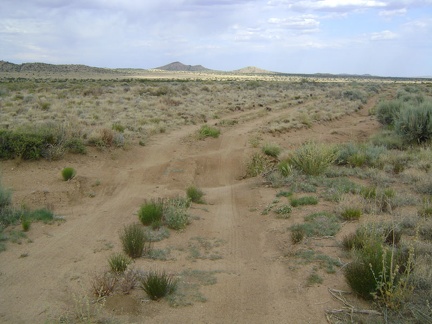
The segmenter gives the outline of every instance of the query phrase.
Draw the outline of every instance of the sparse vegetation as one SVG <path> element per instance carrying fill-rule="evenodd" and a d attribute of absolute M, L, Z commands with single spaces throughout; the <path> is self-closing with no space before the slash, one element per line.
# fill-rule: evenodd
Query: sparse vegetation
<path fill-rule="evenodd" d="M 250 140 L 242 152 L 230 143 L 221 160 L 232 155 L 241 163 L 242 154 L 251 154 L 245 169 L 247 177 L 263 176 L 232 187 L 233 194 L 229 203 L 244 204 L 230 216 L 229 223 L 218 223 L 217 231 L 235 226 L 248 233 L 247 223 L 259 221 L 265 232 L 251 232 L 253 236 L 272 235 L 266 244 L 276 244 L 289 271 L 297 271 L 299 282 L 308 285 L 310 292 L 339 268 L 354 293 L 370 301 L 368 309 L 378 308 L 384 316 L 375 321 L 426 323 L 432 320 L 432 309 L 429 303 L 432 275 L 430 268 L 432 247 L 431 176 L 432 169 L 429 131 L 431 86 L 427 81 L 405 84 L 403 80 L 370 82 L 365 79 L 350 82 L 306 77 L 291 83 L 275 77 L 272 82 L 233 80 L 226 80 L 153 80 L 133 78 L 122 80 L 69 80 L 39 79 L 33 81 L 1 78 L 0 83 L 0 159 L 15 159 L 4 164 L 18 173 L 27 159 L 60 159 L 67 153 L 90 153 L 89 158 L 119 157 L 124 153 L 130 156 L 129 145 L 147 145 L 139 152 L 153 154 L 158 144 L 151 136 L 172 131 L 184 125 L 203 125 L 209 117 L 217 119 L 217 127 L 226 129 L 226 140 L 209 143 L 193 141 L 191 136 L 182 138 L 179 158 L 164 158 L 160 181 L 139 171 L 135 164 L 130 170 L 154 189 L 143 188 L 142 195 L 177 194 L 187 184 L 197 181 L 213 188 L 201 170 L 203 148 L 231 140 L 230 133 L 239 134 L 233 125 L 240 125 L 241 134 Z M 218 262 L 240 256 L 236 251 L 247 251 L 236 240 L 225 247 L 220 239 L 190 235 L 186 232 L 174 233 L 169 229 L 184 230 L 192 218 L 199 220 L 193 231 L 212 222 L 215 215 L 229 214 L 229 210 L 212 206 L 193 206 L 192 215 L 187 214 L 190 202 L 203 203 L 203 191 L 192 185 L 186 189 L 186 197 L 162 198 L 145 202 L 138 210 L 139 224 L 133 225 L 135 232 L 124 229 L 120 233 L 123 252 L 109 256 L 108 262 L 111 272 L 96 275 L 91 284 L 91 292 L 98 301 L 113 293 L 127 294 L 147 278 L 143 271 L 130 269 L 132 258 L 143 256 L 146 269 L 163 262 L 173 270 L 193 264 L 206 267 L 211 260 Z M 10 247 L 20 252 L 7 253 L 27 264 L 34 255 L 30 244 L 35 234 L 57 232 L 38 228 L 37 220 L 51 223 L 55 218 L 51 210 L 61 201 L 60 209 L 64 211 L 69 201 L 43 185 L 29 193 L 21 191 L 12 205 L 11 192 L 0 186 L 0 251 L 6 249 L 5 240 L 22 245 Z M 178 289 L 168 289 L 167 303 L 173 306 L 182 306 L 207 300 L 198 290 L 201 285 L 216 283 L 214 272 L 186 270 L 171 278 Z M 312 129 L 311 137 L 326 139 L 333 135 L 339 141 L 348 136 L 362 141 L 338 144 L 307 142 L 295 149 L 300 136 L 285 133 L 294 129 L 313 127 L 316 122 L 337 126 L 320 138 Z M 87 197 L 89 184 L 99 197 L 108 196 L 115 185 L 111 180 L 94 186 L 95 179 L 84 175 L 66 186 L 68 198 Z M 374 128 L 369 123 L 350 125 L 342 117 L 363 108 L 369 108 L 370 119 L 377 118 L 384 127 L 368 141 L 365 136 Z M 220 130 L 207 123 L 193 137 L 202 139 L 219 136 Z M 373 320 L 351 312 L 348 319 L 333 322 L 369 322 Z M 340 239 L 337 234 L 341 225 L 354 232 Z M 50 207 L 33 211 L 19 205 L 38 205 Z M 210 200 L 217 205 L 221 198 L 215 189 Z M 281 154 L 279 145 L 270 144 L 274 139 L 290 150 Z M 104 318 L 82 317 L 82 321 L 105 322 Z M 154 284 L 156 291 L 167 291 L 162 282 Z M 228 283 L 236 273 L 227 272 L 222 275 Z M 259 215 L 264 214 L 288 220 L 277 220 Z M 165 272 L 150 272 L 163 279 Z M 146 207 L 149 202 L 158 203 L 157 208 Z M 158 249 L 150 249 L 150 242 L 166 241 L 154 244 Z M 263 268 L 255 263 L 252 267 L 261 273 Z M 350 302 L 357 306 L 355 296 L 349 296 Z M 378 98 L 377 108 L 368 106 Z M 158 299 L 159 294 L 149 294 L 150 299 Z M 254 129 L 245 127 L 253 120 Z M 126 145 L 125 150 L 113 150 Z M 69 317 L 63 322 L 75 322 Z M 130 187 L 136 189 L 138 180 Z M 12 172 L 6 179 L 13 179 Z"/>

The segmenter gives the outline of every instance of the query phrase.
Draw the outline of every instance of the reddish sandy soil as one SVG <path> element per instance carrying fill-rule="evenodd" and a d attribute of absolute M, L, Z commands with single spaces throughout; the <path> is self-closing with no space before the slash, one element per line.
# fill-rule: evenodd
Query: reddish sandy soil
<path fill-rule="evenodd" d="M 187 186 L 193 184 L 203 189 L 207 205 L 192 205 L 190 212 L 193 217 L 191 225 L 181 232 L 172 231 L 169 238 L 154 244 L 154 248 L 163 249 L 170 247 L 172 251 L 172 260 L 160 261 L 143 258 L 136 260 L 134 267 L 138 269 L 163 269 L 172 273 L 180 273 L 185 269 L 208 271 L 215 271 L 216 284 L 201 286 L 199 290 L 206 300 L 189 306 L 171 307 L 166 301 L 150 302 L 139 288 L 128 295 L 117 294 L 107 299 L 99 317 L 115 319 L 122 323 L 326 323 L 325 310 L 343 306 L 329 294 L 328 288 L 348 290 L 340 270 L 333 274 L 320 273 L 324 280 L 322 284 L 309 286 L 305 283 L 315 264 L 302 264 L 290 256 L 299 247 L 292 245 L 287 227 L 302 220 L 304 215 L 317 210 L 331 210 L 333 206 L 327 202 L 322 202 L 317 206 L 301 208 L 287 220 L 260 213 L 272 201 L 279 190 L 266 186 L 262 178 L 242 179 L 244 172 L 244 162 L 254 150 L 249 143 L 249 138 L 267 121 L 283 113 L 274 111 L 261 118 L 242 122 L 242 113 L 232 116 L 240 122 L 235 126 L 223 128 L 220 138 L 198 141 L 191 136 L 200 126 L 189 126 L 156 136 L 144 147 L 133 146 L 124 150 L 91 151 L 85 156 L 69 155 L 60 161 L 43 161 L 33 162 L 1 161 L 2 184 L 13 189 L 14 204 L 35 208 L 48 207 L 66 220 L 52 224 L 34 223 L 21 244 L 7 242 L 7 250 L 0 254 L 0 323 L 42 323 L 56 321 L 66 314 L 73 315 L 78 297 L 90 293 L 90 282 L 95 273 L 108 269 L 107 257 L 121 250 L 118 233 L 124 226 L 137 221 L 136 212 L 145 199 L 183 195 Z M 307 139 L 336 143 L 364 139 L 378 129 L 378 123 L 367 113 L 374 102 L 372 98 L 369 103 L 358 112 L 338 120 L 275 136 L 263 135 L 264 142 L 277 143 L 285 149 L 291 149 Z M 211 248 L 220 255 L 213 259 L 195 259 L 188 257 L 188 244 L 197 237 L 220 244 Z M 336 258 L 340 256 L 338 241 L 343 234 L 352 229 L 352 223 L 344 226 L 336 238 L 312 240 L 307 243 L 316 249 Z M 68 183 L 61 180 L 60 171 L 64 166 L 73 166 L 77 171 L 77 177 Z"/>

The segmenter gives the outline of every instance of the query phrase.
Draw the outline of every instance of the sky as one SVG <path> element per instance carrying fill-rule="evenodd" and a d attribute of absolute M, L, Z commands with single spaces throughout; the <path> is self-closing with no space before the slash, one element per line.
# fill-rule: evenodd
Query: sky
<path fill-rule="evenodd" d="M 189 65 L 202 65 L 211 69 L 227 71 L 253 66 L 272 71 L 288 73 L 327 73 L 370 74 L 380 76 L 413 77 L 432 76 L 432 0 L 201 0 L 0 0 L 0 59 L 14 63 L 39 62 L 58 64 L 82 64 L 99 67 L 114 68 L 139 68 L 150 69 L 176 61 Z"/>

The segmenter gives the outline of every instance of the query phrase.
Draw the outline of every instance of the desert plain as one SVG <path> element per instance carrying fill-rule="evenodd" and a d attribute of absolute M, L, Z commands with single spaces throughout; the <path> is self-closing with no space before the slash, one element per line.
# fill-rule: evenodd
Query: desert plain
<path fill-rule="evenodd" d="M 58 144 L 37 160 L 18 156 L 0 161 L 1 187 L 11 192 L 13 206 L 18 209 L 49 209 L 55 216 L 50 222 L 33 222 L 25 232 L 20 221 L 2 227 L 0 261 L 0 323 L 415 323 L 431 323 L 432 255 L 432 153 L 429 140 L 419 144 L 407 143 L 379 122 L 376 111 L 381 102 L 421 96 L 425 102 L 432 99 L 432 83 L 428 80 L 414 80 L 360 77 L 279 76 L 255 74 L 215 74 L 154 71 L 138 74 L 133 71 L 118 71 L 112 74 L 4 74 L 0 76 L 0 129 L 11 131 L 39 126 L 60 129 L 65 137 L 80 138 L 86 149 L 74 154 Z M 400 244 L 412 251 L 411 269 L 406 273 L 409 286 L 394 304 L 380 298 L 365 301 L 353 292 L 345 277 L 345 270 L 356 257 L 343 246 L 348 236 L 369 224 L 387 227 L 400 234 Z M 142 275 L 150 271 L 165 271 L 177 281 L 177 289 L 172 295 L 157 301 L 151 300 L 137 283 L 125 291 L 120 284 L 125 279 L 119 276 L 112 292 L 105 294 L 94 293 L 100 278 L 110 273 L 108 258 L 123 251 L 119 235 L 127 224 L 139 223 L 151 238 L 151 251 L 133 260 L 128 269 Z M 201 203 L 192 202 L 188 208 L 189 224 L 179 231 L 165 227 L 153 228 L 140 224 L 137 211 L 147 201 L 186 196 L 186 189 L 193 186 L 205 193 Z M 310 143 L 334 149 L 335 155 L 328 167 L 318 175 L 309 175 L 288 162 L 301 147 Z M 66 167 L 75 168 L 76 176 L 67 182 L 62 179 L 61 172 Z M 214 137 L 200 135 L 203 125 L 217 129 L 221 135 Z M 307 226 L 298 241 L 292 233 L 306 223 L 316 227 L 310 233 Z M 345 213 L 350 207 L 359 209 L 358 217 L 349 218 Z M 310 215 L 322 215 L 321 223 L 315 224 Z M 369 189 L 385 195 L 372 197 L 365 193 Z"/>

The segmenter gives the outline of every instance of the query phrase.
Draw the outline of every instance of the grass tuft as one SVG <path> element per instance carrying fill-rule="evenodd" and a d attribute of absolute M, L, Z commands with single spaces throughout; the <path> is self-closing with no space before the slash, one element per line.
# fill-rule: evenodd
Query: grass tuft
<path fill-rule="evenodd" d="M 148 241 L 143 228 L 138 224 L 131 224 L 124 227 L 123 230 L 120 234 L 120 239 L 122 244 L 123 250 L 128 256 L 132 258 L 136 258 L 141 257 L 144 253 L 147 253 L 150 249 L 150 243 Z"/>
<path fill-rule="evenodd" d="M 124 273 L 129 265 L 133 262 L 131 258 L 127 256 L 122 253 L 115 253 L 109 257 L 108 262 L 111 269 L 114 273 L 119 274 Z"/>
<path fill-rule="evenodd" d="M 65 167 L 62 171 L 61 173 L 64 180 L 65 181 L 67 181 L 73 179 L 75 177 L 76 173 L 75 169 L 71 167 Z"/>
<path fill-rule="evenodd" d="M 323 174 L 326 170 L 335 160 L 337 155 L 335 149 L 331 146 L 323 144 L 319 144 L 314 142 L 306 142 L 295 151 L 291 156 L 289 160 L 291 165 L 302 172 L 307 175 L 316 176 Z"/>
<path fill-rule="evenodd" d="M 220 130 L 214 127 L 212 127 L 208 125 L 203 125 L 198 132 L 198 138 L 202 140 L 209 137 L 216 138 L 218 138 L 220 134 Z"/>
<path fill-rule="evenodd" d="M 172 294 L 176 290 L 177 286 L 177 281 L 170 275 L 164 272 L 160 272 L 152 271 L 145 276 L 141 279 L 141 288 L 143 289 L 150 299 L 154 300 L 158 300 L 168 295 Z"/>
<path fill-rule="evenodd" d="M 204 194 L 204 192 L 199 188 L 195 186 L 189 186 L 186 190 L 186 194 L 189 199 L 194 203 L 203 204 L 204 202 L 203 198 Z"/>

